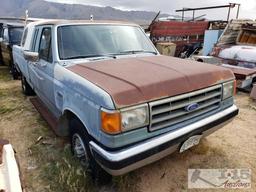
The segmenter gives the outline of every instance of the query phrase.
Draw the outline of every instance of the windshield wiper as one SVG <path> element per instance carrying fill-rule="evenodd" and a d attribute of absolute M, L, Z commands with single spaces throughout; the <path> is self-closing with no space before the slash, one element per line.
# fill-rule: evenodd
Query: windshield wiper
<path fill-rule="evenodd" d="M 144 50 L 128 50 L 126 51 L 121 51 L 120 54 L 130 54 L 145 53 L 151 53 L 157 55 L 157 52 Z"/>
<path fill-rule="evenodd" d="M 140 53 L 151 53 L 157 55 L 157 52 L 144 50 L 129 50 L 125 51 L 122 51 L 118 53 L 108 54 L 100 54 L 84 55 L 78 55 L 69 57 L 65 57 L 61 59 L 67 60 L 74 59 L 91 58 L 102 58 L 106 57 L 116 59 L 116 56 L 119 55 L 135 54 Z"/>
<path fill-rule="evenodd" d="M 91 55 L 80 55 L 68 57 L 62 58 L 66 60 L 72 59 L 76 59 L 89 58 L 101 57 L 105 57 L 114 58 L 115 59 L 116 58 L 115 55 L 101 54 L 95 54 Z"/>

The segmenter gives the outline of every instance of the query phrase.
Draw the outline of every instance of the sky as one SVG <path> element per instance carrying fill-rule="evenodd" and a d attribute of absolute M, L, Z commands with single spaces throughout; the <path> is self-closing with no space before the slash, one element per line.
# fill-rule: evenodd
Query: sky
<path fill-rule="evenodd" d="M 184 7 L 190 8 L 199 7 L 210 6 L 221 5 L 225 5 L 229 3 L 240 3 L 241 5 L 240 14 L 240 18 L 245 18 L 256 19 L 256 0 L 46 0 L 49 1 L 61 3 L 76 4 L 81 4 L 101 6 L 112 6 L 112 7 L 124 10 L 134 10 L 153 11 L 157 12 L 160 11 L 163 13 L 176 14 L 174 10 L 183 8 Z M 229 9 L 219 9 L 203 11 L 197 11 L 195 16 L 199 16 L 207 13 L 207 18 L 212 19 L 226 19 L 228 10 Z M 231 9 L 231 18 L 235 18 L 236 13 L 236 9 Z M 192 16 L 192 13 L 186 13 L 186 16 Z"/>

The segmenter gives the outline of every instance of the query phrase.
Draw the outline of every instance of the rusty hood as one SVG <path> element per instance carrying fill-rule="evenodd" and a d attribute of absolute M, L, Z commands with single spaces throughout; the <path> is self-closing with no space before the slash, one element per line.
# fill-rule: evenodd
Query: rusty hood
<path fill-rule="evenodd" d="M 91 82 L 100 87 L 110 94 L 116 107 L 120 108 L 146 102 L 181 94 L 189 92 L 211 86 L 229 79 L 234 79 L 233 73 L 228 69 L 208 64 L 187 60 L 164 56 L 148 56 L 144 57 L 136 57 L 115 59 L 78 64 L 66 68 Z"/>

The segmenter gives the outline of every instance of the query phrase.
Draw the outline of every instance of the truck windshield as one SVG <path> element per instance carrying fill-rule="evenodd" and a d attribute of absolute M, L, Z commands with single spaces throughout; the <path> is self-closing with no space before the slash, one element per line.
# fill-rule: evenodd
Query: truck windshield
<path fill-rule="evenodd" d="M 105 56 L 125 55 L 130 54 L 135 54 L 148 53 L 157 54 L 155 49 L 150 42 L 150 41 L 139 27 L 133 26 L 111 25 L 74 25 L 70 26 L 64 26 L 58 27 L 58 44 L 59 56 L 61 60 L 80 58 L 98 57 Z"/>
<path fill-rule="evenodd" d="M 11 44 L 19 44 L 21 40 L 23 32 L 23 29 L 25 28 L 21 27 L 16 27 L 14 28 L 10 28 L 9 31 L 9 39 Z"/>

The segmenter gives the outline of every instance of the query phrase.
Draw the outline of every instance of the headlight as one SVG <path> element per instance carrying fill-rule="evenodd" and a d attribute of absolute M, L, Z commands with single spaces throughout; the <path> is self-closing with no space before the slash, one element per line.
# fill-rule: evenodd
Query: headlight
<path fill-rule="evenodd" d="M 223 92 L 222 99 L 224 100 L 228 98 L 233 96 L 235 92 L 236 87 L 235 85 L 235 81 L 228 81 L 230 82 L 223 83 Z"/>
<path fill-rule="evenodd" d="M 102 109 L 101 114 L 101 118 L 102 130 L 107 133 L 110 134 L 115 134 L 119 133 L 123 131 L 127 131 L 133 129 L 141 127 L 148 125 L 149 121 L 149 114 L 148 105 L 146 104 L 129 108 L 123 109 L 119 111 L 109 111 Z"/>
<path fill-rule="evenodd" d="M 121 121 L 122 129 L 125 131 L 136 128 L 141 127 L 147 125 L 149 120 L 148 116 L 148 106 L 146 105 L 142 105 L 142 106 L 131 108 L 123 110 L 121 110 Z"/>

